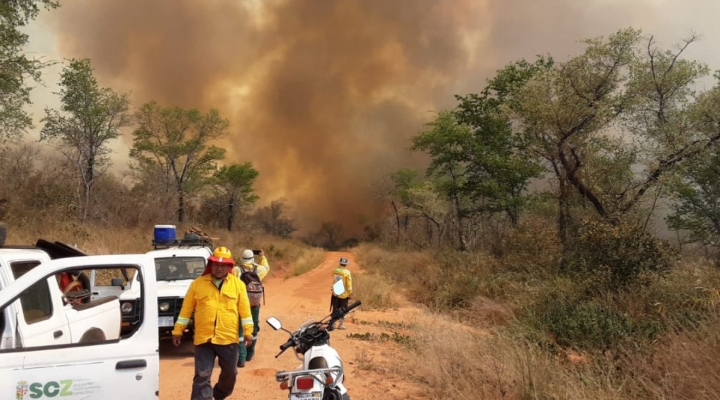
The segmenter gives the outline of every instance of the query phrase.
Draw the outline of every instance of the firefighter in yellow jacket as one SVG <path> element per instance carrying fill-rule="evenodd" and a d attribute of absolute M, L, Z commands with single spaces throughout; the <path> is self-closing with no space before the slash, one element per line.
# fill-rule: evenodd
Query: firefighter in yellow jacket
<path fill-rule="evenodd" d="M 237 369 L 236 363 L 239 351 L 239 337 L 238 326 L 242 326 L 245 347 L 252 344 L 253 323 L 246 289 L 244 283 L 230 273 L 235 263 L 229 250 L 225 247 L 218 247 L 208 261 L 208 266 L 205 273 L 193 281 L 188 289 L 177 321 L 173 331 L 173 342 L 177 347 L 181 342 L 182 334 L 194 312 L 195 371 L 193 380 L 191 400 L 202 400 L 224 399 L 230 396 L 236 383 Z M 210 380 L 216 357 L 221 371 L 217 383 L 212 388 Z"/>
<path fill-rule="evenodd" d="M 339 266 L 333 270 L 333 283 L 342 280 L 345 288 L 345 292 L 337 296 L 333 293 L 331 300 L 331 311 L 344 307 L 347 307 L 353 291 L 352 282 L 352 277 L 350 272 L 347 268 L 348 262 L 347 258 L 342 257 L 339 261 Z M 339 320 L 339 325 L 338 329 L 345 329 L 344 322 L 344 318 Z"/>
<path fill-rule="evenodd" d="M 242 255 L 242 262 L 233 268 L 233 274 L 240 278 L 243 272 L 249 272 L 254 271 L 261 282 L 267 275 L 270 269 L 268 261 L 262 249 L 255 250 L 249 249 L 245 249 Z M 244 348 L 240 348 L 239 354 L 237 362 L 237 367 L 241 368 L 245 367 L 245 363 L 251 361 L 254 357 L 260 325 L 259 321 L 260 303 L 252 304 L 252 298 L 250 309 L 254 325 L 252 344 Z M 255 262 L 256 257 L 260 259 L 260 263 Z"/>

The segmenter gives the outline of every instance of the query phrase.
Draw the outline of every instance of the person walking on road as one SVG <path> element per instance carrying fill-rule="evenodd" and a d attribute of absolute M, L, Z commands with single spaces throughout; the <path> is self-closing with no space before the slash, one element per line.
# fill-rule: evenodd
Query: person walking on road
<path fill-rule="evenodd" d="M 185 329 L 194 313 L 194 351 L 195 370 L 192 387 L 191 400 L 219 400 L 228 398 L 234 390 L 237 376 L 236 362 L 239 352 L 238 346 L 244 348 L 252 344 L 253 322 L 246 290 L 244 283 L 230 273 L 235 264 L 230 250 L 225 247 L 218 247 L 209 258 L 205 274 L 195 279 L 189 287 L 173 332 L 173 345 L 179 346 Z M 217 382 L 213 388 L 210 381 L 216 357 L 221 371 Z M 240 338 L 237 326 L 241 327 L 245 345 L 239 346 Z"/>
<path fill-rule="evenodd" d="M 339 295 L 332 294 L 331 301 L 331 311 L 333 311 L 340 308 L 347 307 L 353 291 L 352 282 L 352 277 L 350 272 L 347 268 L 348 262 L 347 258 L 344 257 L 339 259 L 339 266 L 333 270 L 333 283 L 342 280 L 345 288 L 345 292 Z M 345 329 L 344 322 L 344 318 L 339 320 L 338 329 Z"/>
<path fill-rule="evenodd" d="M 252 333 L 252 342 L 247 348 L 241 346 L 237 362 L 237 367 L 243 368 L 246 362 L 251 361 L 255 354 L 255 349 L 260 328 L 259 317 L 261 303 L 260 299 L 264 299 L 264 291 L 261 282 L 269 272 L 270 268 L 266 257 L 263 250 L 259 250 L 245 249 L 242 255 L 242 262 L 233 269 L 233 274 L 239 278 L 245 281 L 249 292 L 255 292 L 250 294 L 250 309 L 254 325 L 254 329 Z M 260 257 L 260 263 L 255 263 L 255 256 Z M 259 289 L 260 293 L 256 293 Z"/>

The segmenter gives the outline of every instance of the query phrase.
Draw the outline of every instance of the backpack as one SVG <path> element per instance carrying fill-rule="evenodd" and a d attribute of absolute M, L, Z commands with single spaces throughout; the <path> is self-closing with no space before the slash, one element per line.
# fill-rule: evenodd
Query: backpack
<path fill-rule="evenodd" d="M 247 291 L 248 298 L 250 302 L 250 306 L 253 307 L 260 306 L 262 299 L 262 303 L 264 306 L 264 288 L 257 273 L 257 265 L 254 264 L 253 271 L 246 271 L 244 267 L 240 267 L 241 270 L 240 279 L 245 283 Z"/>

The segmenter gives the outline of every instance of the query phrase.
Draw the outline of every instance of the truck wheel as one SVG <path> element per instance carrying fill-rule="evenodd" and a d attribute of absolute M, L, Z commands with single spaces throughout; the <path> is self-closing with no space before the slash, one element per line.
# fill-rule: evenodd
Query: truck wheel
<path fill-rule="evenodd" d="M 91 343 L 100 343 L 106 341 L 106 337 L 104 333 L 101 329 L 97 328 L 91 328 L 85 332 L 78 343 L 82 344 Z"/>

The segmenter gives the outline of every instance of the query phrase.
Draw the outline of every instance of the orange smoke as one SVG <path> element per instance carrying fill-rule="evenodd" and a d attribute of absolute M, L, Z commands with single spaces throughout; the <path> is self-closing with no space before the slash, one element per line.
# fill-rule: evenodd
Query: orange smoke
<path fill-rule="evenodd" d="M 567 32 L 547 25 L 548 36 L 557 41 L 568 35 L 563 47 L 577 40 L 580 21 L 568 14 L 552 19 L 554 8 L 537 6 L 535 0 L 517 2 L 464 0 L 245 0 L 95 0 L 64 3 L 60 9 L 49 13 L 64 57 L 90 57 L 103 84 L 121 91 L 131 91 L 136 106 L 153 99 L 167 106 L 218 108 L 231 122 L 231 133 L 225 141 L 228 151 L 227 163 L 251 161 L 260 173 L 256 188 L 263 204 L 284 197 L 295 209 L 304 230 L 315 230 L 323 221 L 340 221 L 349 232 L 357 232 L 359 214 L 374 212 L 370 184 L 382 174 L 405 166 L 423 167 L 420 155 L 408 153 L 409 139 L 423 129 L 423 123 L 433 118 L 436 110 L 454 105 L 453 95 L 479 91 L 488 75 L 507 62 L 553 50 L 548 47 L 527 49 L 523 40 L 537 43 L 544 34 L 531 33 L 543 25 L 534 19 L 546 16 L 551 23 L 569 19 Z M 575 1 L 566 0 L 549 2 L 576 15 Z"/>

